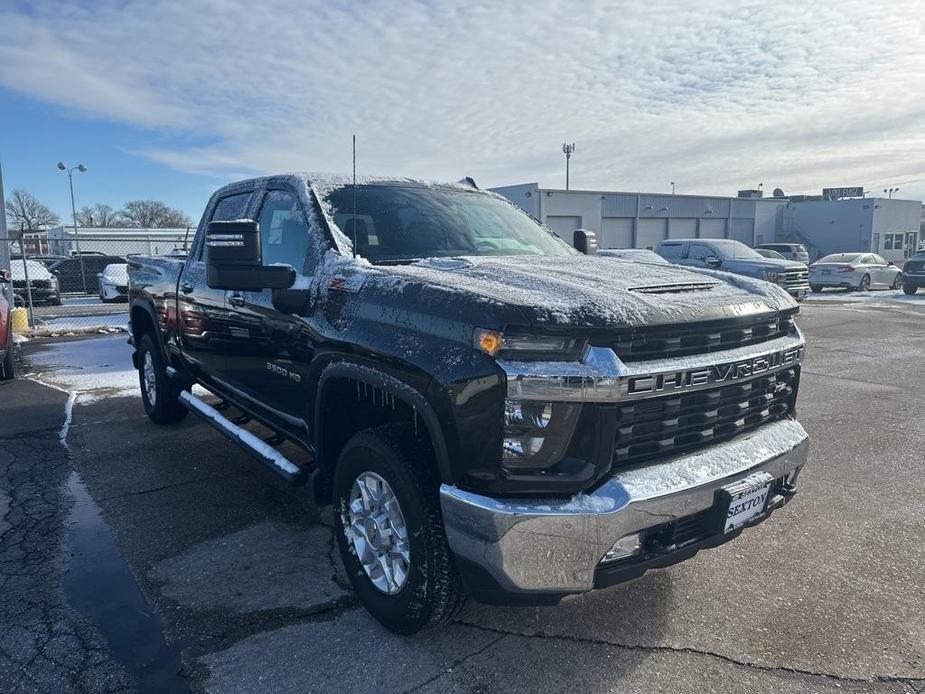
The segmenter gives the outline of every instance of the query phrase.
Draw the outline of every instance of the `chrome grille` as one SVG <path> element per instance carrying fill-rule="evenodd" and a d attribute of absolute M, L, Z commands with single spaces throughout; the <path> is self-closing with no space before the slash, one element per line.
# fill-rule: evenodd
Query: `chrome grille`
<path fill-rule="evenodd" d="M 784 417 L 790 413 L 798 379 L 798 368 L 793 368 L 742 382 L 738 382 L 711 389 L 679 395 L 663 396 L 624 404 L 617 407 L 617 430 L 613 459 L 614 466 L 624 466 L 715 443 L 753 429 L 766 423 Z"/>
<path fill-rule="evenodd" d="M 798 270 L 790 270 L 778 273 L 778 283 L 784 288 L 789 291 L 793 291 L 799 289 L 809 289 L 809 273 L 808 269 L 800 269 Z"/>

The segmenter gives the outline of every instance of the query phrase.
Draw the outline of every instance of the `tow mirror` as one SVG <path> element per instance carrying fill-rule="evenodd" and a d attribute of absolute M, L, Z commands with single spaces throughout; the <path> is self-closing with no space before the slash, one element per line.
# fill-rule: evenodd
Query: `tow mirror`
<path fill-rule="evenodd" d="M 718 257 L 714 256 L 709 256 L 704 258 L 704 261 L 707 266 L 711 268 L 717 268 L 721 265 L 721 261 Z"/>
<path fill-rule="evenodd" d="M 205 245 L 206 267 L 206 283 L 210 288 L 217 289 L 247 291 L 259 291 L 263 289 L 285 289 L 291 287 L 295 280 L 295 269 L 288 265 L 263 266 L 258 222 L 250 220 L 235 221 L 215 221 L 207 224 Z"/>
<path fill-rule="evenodd" d="M 576 229 L 573 235 L 573 246 L 580 252 L 587 255 L 595 255 L 598 249 L 598 245 L 596 235 L 593 231 L 582 229 Z"/>

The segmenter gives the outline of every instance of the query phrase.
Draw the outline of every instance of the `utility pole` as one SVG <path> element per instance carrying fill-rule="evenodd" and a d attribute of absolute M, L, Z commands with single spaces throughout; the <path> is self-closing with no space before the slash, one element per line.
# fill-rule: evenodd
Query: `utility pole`
<path fill-rule="evenodd" d="M 569 144 L 562 144 L 562 150 L 565 155 L 566 159 L 566 190 L 569 190 L 569 169 L 570 159 L 572 154 L 575 150 L 575 143 Z"/>
<path fill-rule="evenodd" d="M 5 203 L 2 173 L 2 165 L 0 165 L 0 269 L 10 271 L 11 267 L 10 262 L 10 244 L 5 213 Z M 11 283 L 1 283 L 0 290 L 5 294 L 10 306 L 14 306 L 14 299 Z"/>
<path fill-rule="evenodd" d="M 72 207 L 72 215 L 75 241 L 81 272 L 83 292 L 87 294 L 87 286 L 84 267 L 84 263 L 80 248 L 79 238 L 77 226 L 76 210 L 72 174 L 75 169 L 81 172 L 87 172 L 87 167 L 81 163 L 74 167 L 69 168 L 65 162 L 59 161 L 57 167 L 61 170 L 67 173 L 69 180 L 70 192 Z"/>

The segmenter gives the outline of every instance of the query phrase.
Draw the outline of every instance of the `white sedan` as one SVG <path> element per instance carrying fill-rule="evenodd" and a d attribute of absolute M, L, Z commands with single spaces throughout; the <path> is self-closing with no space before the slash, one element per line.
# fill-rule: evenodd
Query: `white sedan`
<path fill-rule="evenodd" d="M 840 253 L 826 256 L 810 265 L 809 281 L 812 292 L 818 292 L 827 287 L 833 287 L 853 290 L 866 291 L 873 288 L 890 289 L 898 289 L 902 284 L 902 271 L 891 262 L 888 262 L 879 255 L 868 253 Z"/>
<path fill-rule="evenodd" d="M 123 263 L 107 265 L 102 272 L 97 275 L 99 280 L 99 298 L 103 302 L 127 301 L 127 287 L 128 283 L 127 264 Z"/>

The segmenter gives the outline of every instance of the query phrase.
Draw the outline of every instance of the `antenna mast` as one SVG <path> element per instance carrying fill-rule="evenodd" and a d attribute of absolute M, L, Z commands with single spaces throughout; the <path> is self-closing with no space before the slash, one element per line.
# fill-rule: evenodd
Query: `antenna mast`
<path fill-rule="evenodd" d="M 357 219 L 356 215 L 357 211 L 356 162 L 356 136 L 354 132 L 352 137 L 353 151 L 353 213 L 352 218 L 353 236 L 352 241 L 354 258 L 357 258 Z"/>

